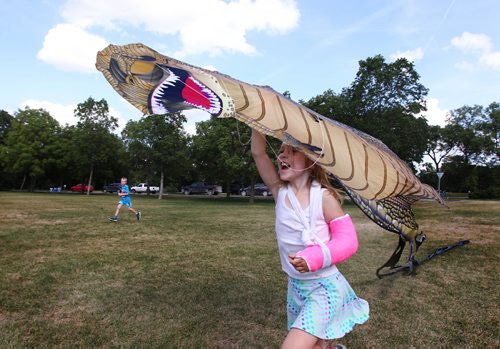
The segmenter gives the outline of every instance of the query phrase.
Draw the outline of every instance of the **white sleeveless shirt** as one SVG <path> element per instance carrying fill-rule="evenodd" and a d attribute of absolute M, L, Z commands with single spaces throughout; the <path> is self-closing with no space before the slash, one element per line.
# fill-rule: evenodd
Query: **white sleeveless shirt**
<path fill-rule="evenodd" d="M 311 244 L 318 244 L 318 240 L 326 244 L 330 239 L 329 225 L 325 220 L 322 207 L 323 190 L 318 182 L 314 181 L 311 185 L 309 199 L 309 208 L 302 209 L 292 190 L 289 186 L 282 186 L 279 190 L 276 202 L 276 233 L 279 252 L 283 271 L 295 279 L 307 280 L 320 278 L 330 276 L 338 271 L 335 265 L 321 269 L 315 272 L 311 272 L 301 273 L 296 270 L 289 261 L 289 255 L 294 254 L 304 249 Z M 286 202 L 287 195 L 290 202 L 291 206 L 287 206 Z"/>

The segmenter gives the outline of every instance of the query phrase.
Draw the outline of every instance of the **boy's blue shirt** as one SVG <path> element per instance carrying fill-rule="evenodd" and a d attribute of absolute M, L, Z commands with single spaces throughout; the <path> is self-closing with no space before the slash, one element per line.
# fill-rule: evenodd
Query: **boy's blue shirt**
<path fill-rule="evenodd" d="M 122 193 L 126 193 L 127 194 L 126 196 L 122 196 L 122 198 L 130 198 L 130 194 L 128 185 L 126 184 L 124 185 L 122 185 L 121 190 Z"/>

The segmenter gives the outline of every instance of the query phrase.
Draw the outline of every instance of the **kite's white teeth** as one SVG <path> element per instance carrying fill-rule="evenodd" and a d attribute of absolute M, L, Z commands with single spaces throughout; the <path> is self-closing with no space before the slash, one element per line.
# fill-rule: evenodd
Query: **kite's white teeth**
<path fill-rule="evenodd" d="M 181 79 L 171 71 L 168 77 L 161 83 L 161 84 L 157 86 L 152 95 L 151 106 L 154 113 L 159 114 L 167 113 L 168 111 L 164 105 L 164 94 L 167 89 L 171 87 L 175 87 Z M 200 89 L 199 91 L 210 101 L 210 108 L 206 108 L 201 105 L 196 104 L 188 101 L 184 101 L 185 103 L 197 108 L 204 110 L 212 114 L 216 114 L 220 113 L 221 107 L 221 102 L 217 95 L 202 83 L 191 77 L 187 79 L 189 79 L 197 85 Z"/>
<path fill-rule="evenodd" d="M 154 96 L 158 98 L 161 98 L 161 94 L 163 89 L 167 89 L 169 87 L 173 87 L 177 84 L 175 83 L 181 79 L 176 75 L 174 73 L 170 72 L 169 76 L 158 86 L 157 86 L 155 91 L 153 95 Z"/>
<path fill-rule="evenodd" d="M 170 73 L 166 80 L 165 79 L 164 83 L 169 83 L 173 86 L 175 85 L 175 81 L 176 83 L 179 79 L 179 77 L 172 72 L 170 70 Z"/>
<path fill-rule="evenodd" d="M 221 108 L 221 104 L 219 99 L 216 94 L 200 82 L 192 77 L 189 78 L 199 87 L 201 91 L 210 102 L 211 106 L 209 109 L 205 108 L 201 106 L 193 104 L 194 103 L 185 102 L 187 103 L 201 109 L 213 114 L 219 112 Z"/>
<path fill-rule="evenodd" d="M 168 110 L 163 106 L 161 102 L 155 101 L 154 102 L 151 106 L 153 115 L 154 114 L 164 114 L 168 113 Z"/>

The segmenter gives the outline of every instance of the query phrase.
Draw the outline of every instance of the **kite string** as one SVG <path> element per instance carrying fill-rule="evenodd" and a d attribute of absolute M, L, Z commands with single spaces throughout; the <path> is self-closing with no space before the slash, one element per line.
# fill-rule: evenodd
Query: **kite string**
<path fill-rule="evenodd" d="M 321 132 L 322 138 L 322 142 L 321 151 L 311 165 L 303 169 L 298 170 L 293 168 L 289 167 L 289 169 L 295 172 L 303 172 L 308 170 L 312 168 L 317 164 L 324 153 L 325 137 L 325 133 L 322 125 L 319 121 Z M 280 159 L 280 156 L 275 150 L 272 145 L 267 138 L 264 135 L 266 142 L 274 155 L 277 161 L 281 160 Z M 237 119 L 236 121 L 238 138 L 241 145 L 246 146 L 251 142 L 251 138 L 245 143 L 244 144 L 241 140 L 241 135 L 239 129 L 239 122 Z"/>
<path fill-rule="evenodd" d="M 321 125 L 320 126 L 322 138 L 322 142 L 321 151 L 312 164 L 306 168 L 305 169 L 297 170 L 290 167 L 289 169 L 296 172 L 301 172 L 309 170 L 317 164 L 322 155 L 324 155 L 325 137 L 325 132 L 322 126 L 321 120 L 317 122 Z M 268 140 L 265 136 L 266 142 L 276 158 L 277 161 L 279 161 L 279 156 L 274 149 L 271 143 Z M 238 137 L 240 144 L 244 146 L 248 145 L 251 141 L 251 137 L 248 142 L 244 143 L 241 141 L 241 137 L 238 125 L 239 123 L 237 119 L 237 129 Z M 227 93 L 228 90 L 223 79 L 219 79 L 224 88 Z M 254 119 L 250 119 L 253 123 L 254 122 L 256 121 Z M 249 118 L 245 120 L 249 121 Z"/>
<path fill-rule="evenodd" d="M 320 159 L 324 154 L 325 139 L 325 135 L 324 126 L 323 126 L 321 121 L 318 121 L 320 127 L 322 138 L 322 142 L 321 151 L 311 165 L 303 169 L 297 170 L 290 167 L 288 168 L 291 170 L 295 172 L 303 172 L 308 170 L 312 168 L 318 163 Z M 279 157 L 276 159 L 279 160 Z"/>
<path fill-rule="evenodd" d="M 245 147 L 249 145 L 252 139 L 251 138 L 245 143 L 242 142 L 241 137 L 239 126 L 239 121 L 235 118 L 237 132 L 239 144 Z"/>
<path fill-rule="evenodd" d="M 322 138 L 322 143 L 321 150 L 320 154 L 319 154 L 311 165 L 304 169 L 299 170 L 289 167 L 290 170 L 297 172 L 303 172 L 308 170 L 315 166 L 319 161 L 319 160 L 323 154 L 324 155 L 325 136 L 325 132 L 322 126 L 321 120 L 317 122 L 321 125 L 320 126 Z M 244 143 L 241 140 L 241 135 L 239 129 L 239 121 L 235 118 L 236 119 L 238 138 L 241 145 L 246 146 L 251 142 L 251 137 L 248 142 Z M 279 161 L 279 156 L 275 150 L 274 149 L 272 145 L 268 140 L 266 136 L 265 138 L 266 142 L 276 158 L 277 161 Z M 228 90 L 223 79 L 220 79 L 220 81 L 226 91 Z M 255 120 L 251 119 L 252 122 L 255 122 Z"/>

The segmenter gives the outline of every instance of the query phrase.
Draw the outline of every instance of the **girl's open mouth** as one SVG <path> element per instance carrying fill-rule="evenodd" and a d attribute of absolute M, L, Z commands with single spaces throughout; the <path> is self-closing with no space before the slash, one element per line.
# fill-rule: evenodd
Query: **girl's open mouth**
<path fill-rule="evenodd" d="M 280 164 L 279 168 L 281 171 L 290 169 L 291 167 L 288 163 L 284 162 L 280 162 Z"/>

